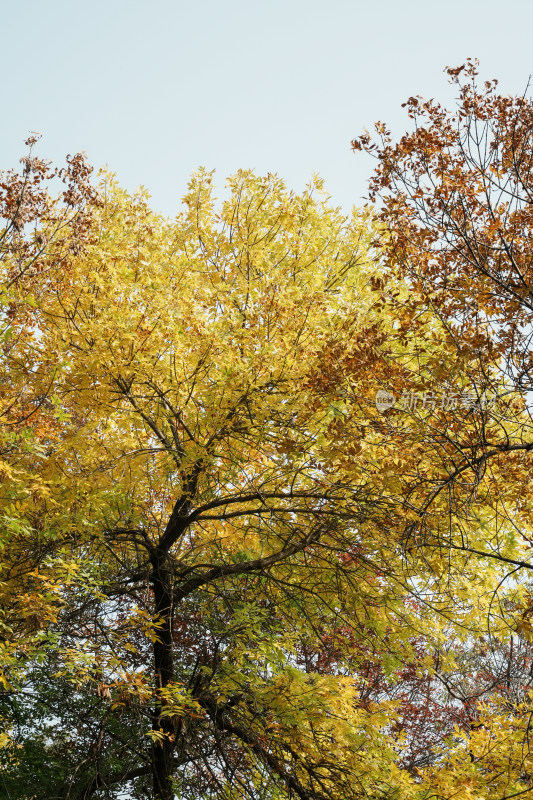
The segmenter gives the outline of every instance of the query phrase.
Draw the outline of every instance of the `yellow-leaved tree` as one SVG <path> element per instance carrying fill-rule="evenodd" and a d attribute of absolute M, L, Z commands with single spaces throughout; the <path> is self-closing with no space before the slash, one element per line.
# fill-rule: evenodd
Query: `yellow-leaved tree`
<path fill-rule="evenodd" d="M 46 556 L 49 543 L 38 518 L 42 504 L 51 495 L 42 467 L 49 444 L 61 437 L 61 412 L 54 392 L 56 365 L 52 356 L 38 345 L 40 332 L 33 288 L 47 281 L 50 288 L 69 253 L 82 251 L 87 239 L 91 213 L 98 196 L 90 183 L 91 169 L 80 154 L 68 158 L 66 166 L 60 169 L 35 156 L 33 149 L 39 137 L 33 136 L 26 143 L 28 150 L 20 171 L 12 170 L 0 175 L 0 383 L 0 629 L 2 633 L 0 660 L 5 669 L 0 677 L 0 684 L 5 690 L 13 687 L 7 676 L 8 664 L 12 679 L 24 663 L 25 655 L 33 657 L 46 648 L 46 624 L 57 619 L 60 585 L 49 575 L 39 573 L 38 566 Z M 47 252 L 54 247 L 54 266 L 46 270 Z M 62 188 L 54 200 L 52 192 Z"/>
<path fill-rule="evenodd" d="M 341 670 L 326 675 L 300 668 L 301 642 L 317 649 L 325 628 L 349 624 L 353 609 L 362 614 L 359 637 L 384 636 L 389 617 L 403 602 L 363 559 L 342 563 L 356 545 L 358 526 L 374 513 L 375 488 L 364 479 L 347 484 L 338 460 L 344 448 L 333 423 L 341 411 L 317 392 L 316 379 L 324 354 L 336 339 L 360 335 L 369 325 L 370 230 L 363 216 L 348 220 L 328 205 L 317 182 L 299 197 L 288 193 L 280 179 L 241 172 L 229 181 L 230 197 L 215 210 L 209 173 L 201 172 L 191 181 L 183 213 L 171 224 L 151 213 L 142 194 L 131 198 L 108 178 L 103 203 L 94 209 L 86 248 L 70 248 L 68 227 L 48 248 L 41 268 L 18 280 L 14 326 L 32 307 L 34 374 L 45 381 L 53 364 L 53 402 L 61 427 L 36 470 L 48 492 L 37 500 L 38 523 L 51 550 L 42 567 L 61 582 L 59 619 L 46 627 L 59 644 L 26 680 L 47 685 L 41 718 L 60 713 L 78 734 L 67 773 L 56 779 L 58 797 L 84 797 L 122 790 L 137 778 L 137 793 L 150 781 L 155 797 L 167 800 L 174 794 L 240 796 L 258 791 L 314 797 L 364 790 L 384 794 L 404 781 L 386 734 L 390 704 L 361 707 L 356 679 Z M 77 690 L 64 697 L 66 683 Z"/>
<path fill-rule="evenodd" d="M 18 531 L 5 532 L 14 547 L 4 565 L 6 609 L 19 589 L 26 605 L 47 608 L 32 624 L 46 646 L 21 662 L 24 640 L 7 629 L 3 714 L 11 720 L 16 747 L 7 755 L 4 782 L 11 798 L 198 798 L 324 799 L 470 797 L 468 786 L 486 786 L 505 762 L 517 783 L 525 762 L 510 757 L 511 744 L 524 733 L 509 706 L 488 734 L 491 707 L 473 717 L 435 690 L 434 680 L 468 679 L 500 571 L 498 561 L 481 575 L 468 560 L 410 548 L 405 529 L 419 513 L 412 480 L 435 468 L 434 454 L 425 447 L 423 426 L 396 429 L 374 404 L 375 390 L 406 371 L 413 360 L 412 342 L 394 336 L 395 320 L 384 313 L 372 240 L 382 232 L 365 212 L 346 218 L 329 204 L 318 180 L 300 195 L 291 194 L 277 177 L 240 172 L 229 180 L 227 200 L 215 202 L 211 174 L 201 170 L 191 181 L 182 213 L 172 222 L 154 215 L 142 193 L 130 196 L 105 176 L 80 230 L 60 225 L 32 265 L 9 288 L 9 326 L 20 333 L 20 357 L 6 361 L 6 377 L 22 369 L 50 420 L 38 433 L 40 449 L 25 460 L 25 479 L 39 488 L 17 506 Z M 425 363 L 458 368 L 438 318 L 427 318 L 431 339 Z M 483 498 L 464 524 L 494 530 L 490 504 Z M 431 527 L 448 506 L 433 503 Z M 431 769 L 447 758 L 445 779 Z M 13 255 L 6 254 L 6 276 L 14 271 Z M 435 720 L 419 721 L 430 703 Z M 421 739 L 429 731 L 430 741 L 420 758 Z"/>

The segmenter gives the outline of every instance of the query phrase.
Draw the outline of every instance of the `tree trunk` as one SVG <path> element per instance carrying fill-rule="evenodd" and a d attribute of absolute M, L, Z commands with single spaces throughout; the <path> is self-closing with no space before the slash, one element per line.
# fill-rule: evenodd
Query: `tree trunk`
<path fill-rule="evenodd" d="M 151 556 L 152 569 L 151 580 L 154 596 L 155 612 L 158 621 L 157 638 L 153 647 L 155 680 L 158 689 L 163 689 L 172 681 L 174 672 L 172 633 L 172 607 L 171 576 L 167 564 L 167 553 L 158 547 Z M 154 800 L 175 800 L 171 781 L 174 743 L 170 737 L 174 732 L 172 723 L 169 717 L 161 717 L 165 704 L 164 698 L 159 697 L 156 701 L 153 712 L 153 730 L 164 735 L 162 739 L 154 741 L 152 748 L 152 768 Z"/>

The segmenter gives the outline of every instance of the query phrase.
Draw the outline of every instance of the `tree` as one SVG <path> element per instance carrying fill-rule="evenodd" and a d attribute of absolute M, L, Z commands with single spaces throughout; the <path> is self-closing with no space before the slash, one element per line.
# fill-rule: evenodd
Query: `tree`
<path fill-rule="evenodd" d="M 420 396 L 426 390 L 454 393 L 457 399 L 468 388 L 474 402 L 441 414 L 423 405 L 406 407 L 411 441 L 418 436 L 436 456 L 423 475 L 411 473 L 404 481 L 403 495 L 417 510 L 404 527 L 405 550 L 425 558 L 462 556 L 482 570 L 495 563 L 508 572 L 492 585 L 492 592 L 506 591 L 497 615 L 510 632 L 492 630 L 493 614 L 485 619 L 492 649 L 512 651 L 514 634 L 530 639 L 531 589 L 531 494 L 529 490 L 530 454 L 533 447 L 530 407 L 531 373 L 531 207 L 533 102 L 525 96 L 509 97 L 498 94 L 496 80 L 479 86 L 475 61 L 446 71 L 458 91 L 457 108 L 450 112 L 435 102 L 412 96 L 405 105 L 415 128 L 395 142 L 383 123 L 376 124 L 377 142 L 367 133 L 353 141 L 353 147 L 376 156 L 377 164 L 370 188 L 370 199 L 377 204 L 383 234 L 377 242 L 384 270 L 375 285 L 382 305 L 397 319 L 397 333 L 414 356 L 407 369 L 395 370 L 406 387 Z M 503 725 L 521 729 L 527 742 L 531 695 L 527 691 Z M 438 354 L 449 354 L 441 363 L 432 362 L 430 352 L 436 337 L 441 344 Z M 496 405 L 486 403 L 487 393 L 497 397 Z M 521 770 L 526 786 L 530 770 Z M 516 671 L 514 680 L 528 686 Z M 501 677 L 494 685 L 504 686 Z M 492 508 L 490 525 L 487 509 Z"/>
<path fill-rule="evenodd" d="M 38 550 L 43 558 L 47 544 L 41 536 L 36 543 L 35 534 L 39 527 L 32 515 L 48 491 L 46 481 L 34 468 L 35 461 L 42 460 L 48 442 L 59 435 L 57 408 L 54 404 L 54 366 L 52 362 L 38 364 L 34 302 L 30 287 L 38 280 L 53 285 L 54 277 L 66 256 L 55 243 L 66 240 L 71 251 L 82 252 L 96 195 L 90 183 L 91 170 L 81 154 L 68 156 L 66 167 L 54 168 L 47 162 L 35 156 L 33 149 L 39 138 L 33 135 L 26 143 L 28 150 L 19 172 L 13 170 L 0 174 L 0 217 L 3 223 L 0 233 L 0 473 L 2 480 L 0 492 L 0 549 L 2 554 L 0 570 L 0 623 L 4 636 L 2 644 L 2 661 L 16 672 L 27 654 L 33 655 L 45 645 L 40 635 L 43 621 L 54 619 L 58 587 L 49 577 L 36 575 L 34 571 L 39 562 L 31 556 Z M 46 261 L 52 247 L 54 251 L 54 265 Z M 51 191 L 58 192 L 58 197 L 53 201 Z M 10 685 L 4 674 L 4 689 Z"/>
<path fill-rule="evenodd" d="M 432 440 L 423 416 L 382 412 L 374 405 L 377 386 L 427 387 L 433 369 L 459 380 L 462 363 L 441 316 L 428 307 L 406 326 L 410 286 L 401 271 L 393 276 L 395 295 L 383 291 L 380 253 L 386 234 L 367 212 L 347 218 L 330 207 L 317 182 L 299 197 L 288 193 L 280 179 L 240 172 L 230 180 L 228 200 L 215 205 L 209 172 L 201 171 L 191 180 L 183 211 L 173 223 L 152 214 L 142 193 L 130 197 L 107 175 L 86 209 L 83 237 L 71 226 L 61 226 L 31 269 L 20 274 L 10 294 L 10 326 L 19 331 L 20 358 L 6 362 L 6 375 L 30 374 L 35 387 L 47 387 L 39 450 L 24 461 L 25 478 L 44 488 L 16 506 L 22 537 L 6 531 L 11 576 L 2 605 L 50 608 L 32 619 L 32 636 L 42 644 L 19 659 L 25 635 L 7 632 L 5 644 L 15 655 L 6 661 L 1 712 L 11 728 L 12 746 L 3 754 L 5 787 L 12 800 L 115 800 L 127 793 L 134 798 L 264 798 L 417 800 L 485 793 L 495 798 L 529 787 L 530 757 L 515 750 L 524 737 L 528 661 L 526 585 L 506 588 L 495 611 L 493 592 L 506 573 L 507 560 L 491 558 L 482 572 L 469 549 L 452 548 L 463 536 L 484 548 L 499 542 L 499 556 L 517 562 L 522 548 L 499 523 L 490 491 L 495 480 L 501 493 L 513 491 L 523 473 L 478 481 L 476 497 L 469 483 L 449 480 L 458 434 L 474 443 L 484 408 L 469 415 L 439 410 Z M 500 691 L 505 658 L 517 675 Z M 523 621 L 509 653 L 512 616 Z M 490 649 L 482 641 L 488 620 L 492 629 Z M 439 487 L 453 484 L 452 502 Z"/>
<path fill-rule="evenodd" d="M 530 299 L 531 139 L 533 128 L 533 103 L 524 97 L 505 97 L 497 94 L 497 81 L 487 82 L 481 91 L 476 84 L 477 67 L 473 61 L 460 67 L 447 69 L 452 82 L 459 87 L 458 109 L 449 113 L 438 104 L 413 97 L 405 104 L 416 128 L 394 145 L 384 125 L 376 125 L 382 138 L 380 147 L 366 134 L 352 143 L 376 156 L 379 163 L 371 183 L 371 199 L 381 198 L 380 219 L 389 234 L 380 241 L 385 270 L 379 286 L 383 302 L 394 304 L 400 335 L 425 336 L 437 317 L 440 333 L 456 365 L 446 369 L 458 371 L 472 386 L 478 399 L 487 391 L 498 392 L 499 417 L 493 408 L 469 442 L 455 443 L 457 464 L 449 483 L 456 484 L 466 472 L 484 474 L 489 464 L 498 461 L 498 469 L 512 470 L 516 482 L 528 474 L 529 452 L 533 445 L 527 393 L 531 391 L 530 341 L 532 314 Z M 510 523 L 530 523 L 529 501 L 526 497 Z M 410 294 L 394 295 L 394 282 L 408 279 Z M 499 497 L 498 486 L 492 486 L 495 501 Z"/>
<path fill-rule="evenodd" d="M 339 407 L 322 396 L 320 379 L 333 344 L 350 336 L 359 348 L 371 323 L 366 312 L 372 266 L 367 254 L 369 234 L 364 218 L 347 221 L 324 201 L 316 184 L 301 196 L 289 195 L 279 179 L 242 172 L 229 181 L 231 197 L 215 211 L 209 174 L 201 172 L 191 182 L 184 213 L 171 225 L 150 212 L 142 195 L 130 198 L 110 180 L 100 195 L 108 198 L 93 210 L 87 246 L 81 252 L 69 246 L 70 230 L 57 236 L 46 257 L 55 266 L 58 252 L 66 254 L 51 283 L 46 273 L 19 278 L 14 324 L 25 317 L 29 294 L 35 327 L 33 370 L 43 381 L 52 361 L 59 365 L 54 382 L 54 402 L 61 427 L 36 469 L 49 490 L 37 503 L 38 524 L 51 548 L 43 567 L 61 577 L 60 612 L 47 628 L 58 644 L 43 663 L 29 669 L 20 695 L 9 699 L 21 742 L 27 730 L 28 708 L 37 703 L 45 727 L 48 714 L 57 720 L 52 744 L 41 734 L 50 761 L 71 763 L 56 796 L 64 798 L 114 797 L 129 786 L 135 796 L 144 796 L 151 778 L 153 797 L 268 797 L 386 796 L 409 780 L 395 764 L 395 750 L 386 735 L 390 703 L 362 706 L 357 700 L 357 682 L 340 665 L 324 674 L 297 668 L 297 648 L 318 648 L 325 631 L 334 631 L 353 614 L 351 638 L 379 640 L 395 621 L 405 618 L 403 599 L 380 579 L 378 567 L 364 555 L 366 530 L 380 512 L 379 486 L 372 478 L 346 482 L 343 462 L 355 446 L 338 433 Z M 410 649 L 408 637 L 399 630 L 393 650 Z"/>

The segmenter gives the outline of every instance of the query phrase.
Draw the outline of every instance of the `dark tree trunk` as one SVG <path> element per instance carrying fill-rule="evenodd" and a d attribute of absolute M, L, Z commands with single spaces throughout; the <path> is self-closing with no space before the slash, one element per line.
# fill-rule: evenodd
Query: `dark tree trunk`
<path fill-rule="evenodd" d="M 174 673 L 172 634 L 172 598 L 171 575 L 168 568 L 167 553 L 158 547 L 151 556 L 152 569 L 151 580 L 154 595 L 155 613 L 158 619 L 157 636 L 153 649 L 155 678 L 158 689 L 163 689 L 172 681 Z M 154 794 L 154 800 L 174 800 L 171 780 L 174 743 L 170 737 L 174 731 L 170 717 L 161 717 L 166 702 L 160 697 L 156 702 L 153 712 L 153 730 L 164 735 L 161 741 L 155 741 L 152 747 L 152 770 Z"/>

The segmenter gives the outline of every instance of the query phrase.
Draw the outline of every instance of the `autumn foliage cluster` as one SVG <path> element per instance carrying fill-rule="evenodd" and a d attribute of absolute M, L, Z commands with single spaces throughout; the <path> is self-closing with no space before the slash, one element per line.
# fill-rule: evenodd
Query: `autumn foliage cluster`
<path fill-rule="evenodd" d="M 96 177 L 80 155 L 58 170 L 35 156 L 33 138 L 20 170 L 2 174 L 0 188 L 0 796 L 15 800 L 194 800 L 501 800 L 533 793 L 530 722 L 533 711 L 533 498 L 528 479 L 533 441 L 530 399 L 533 388 L 533 101 L 499 95 L 496 81 L 479 85 L 475 62 L 447 72 L 458 96 L 454 111 L 414 96 L 405 103 L 411 130 L 396 142 L 382 123 L 352 143 L 376 157 L 368 204 L 347 217 L 332 205 L 318 178 L 299 196 L 289 192 L 280 178 L 241 171 L 228 180 L 227 200 L 216 201 L 209 171 L 193 175 L 179 215 L 172 221 L 153 213 L 143 192 L 127 194 L 108 173 Z"/>

